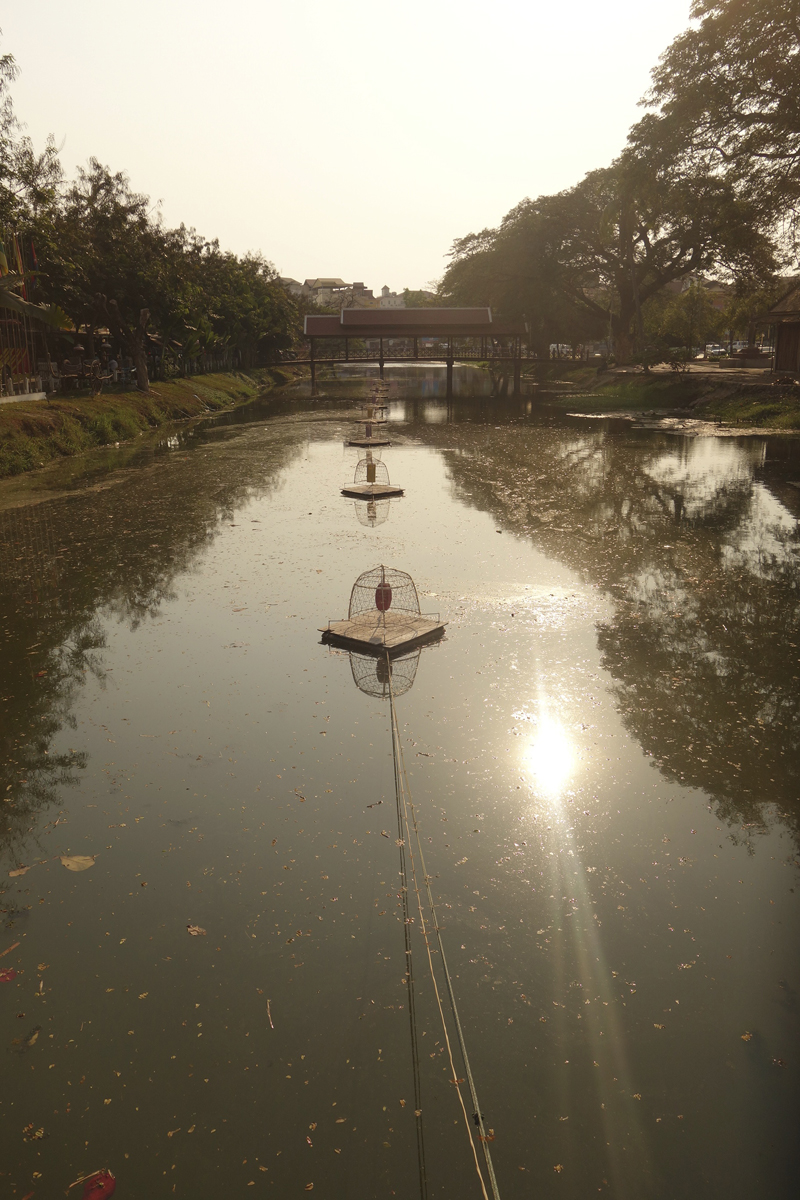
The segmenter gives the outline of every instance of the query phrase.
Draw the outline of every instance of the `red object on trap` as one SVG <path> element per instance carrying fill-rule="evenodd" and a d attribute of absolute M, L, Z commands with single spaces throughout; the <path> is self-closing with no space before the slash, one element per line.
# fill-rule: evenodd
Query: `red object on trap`
<path fill-rule="evenodd" d="M 384 582 L 376 586 L 375 597 L 376 608 L 381 612 L 385 612 L 390 608 L 392 600 L 392 591 L 391 587 L 388 583 Z"/>
<path fill-rule="evenodd" d="M 116 1187 L 116 1180 L 113 1174 L 106 1169 L 98 1172 L 84 1181 L 83 1200 L 101 1200 L 114 1194 Z"/>

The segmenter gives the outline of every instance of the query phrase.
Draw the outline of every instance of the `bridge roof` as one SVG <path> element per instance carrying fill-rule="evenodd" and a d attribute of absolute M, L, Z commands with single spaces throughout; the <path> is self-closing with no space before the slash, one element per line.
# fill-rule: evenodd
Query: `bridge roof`
<path fill-rule="evenodd" d="M 522 332 L 521 326 L 494 323 L 490 308 L 439 308 L 427 307 L 418 309 L 342 309 L 339 315 L 306 316 L 304 330 L 306 336 L 328 338 L 356 337 L 360 338 L 379 337 L 415 337 L 515 336 Z"/>
<path fill-rule="evenodd" d="M 796 318 L 800 313 L 800 285 L 796 284 L 784 295 L 779 300 L 770 310 L 768 316 L 779 320 L 791 317 Z"/>

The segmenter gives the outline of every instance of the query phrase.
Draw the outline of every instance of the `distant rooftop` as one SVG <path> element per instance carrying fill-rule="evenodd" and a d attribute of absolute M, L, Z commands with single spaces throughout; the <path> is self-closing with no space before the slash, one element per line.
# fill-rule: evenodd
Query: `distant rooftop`
<path fill-rule="evenodd" d="M 315 279 L 306 279 L 304 282 L 306 287 L 315 288 L 347 288 L 349 285 L 340 278 L 319 277 Z"/>

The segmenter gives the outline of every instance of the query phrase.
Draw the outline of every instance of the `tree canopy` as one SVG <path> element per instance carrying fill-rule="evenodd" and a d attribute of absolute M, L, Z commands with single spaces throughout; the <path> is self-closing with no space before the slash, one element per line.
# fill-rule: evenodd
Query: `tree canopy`
<path fill-rule="evenodd" d="M 299 307 L 280 282 L 274 267 L 261 254 L 235 255 L 184 226 L 168 229 L 148 197 L 134 191 L 124 172 L 113 172 L 94 158 L 67 182 L 52 139 L 38 155 L 16 118 L 9 89 L 18 72 L 11 54 L 0 55 L 0 229 L 10 230 L 26 248 L 34 246 L 35 268 L 28 281 L 38 303 L 33 306 L 17 294 L 23 278 L 9 274 L 0 279 L 1 305 L 47 321 L 58 328 L 71 327 L 93 342 L 96 329 L 105 328 L 135 363 L 137 384 L 147 391 L 149 362 L 157 361 L 163 370 L 185 372 L 211 355 L 246 368 L 271 359 L 278 350 L 290 346 L 300 330 Z"/>
<path fill-rule="evenodd" d="M 440 289 L 441 296 L 458 303 L 490 303 L 500 316 L 526 316 L 538 345 L 610 335 L 617 357 L 624 362 L 646 347 L 642 308 L 676 281 L 701 273 L 734 284 L 738 292 L 755 293 L 770 287 L 779 266 L 790 264 L 796 246 L 791 235 L 800 196 L 800 0 L 695 0 L 690 28 L 669 46 L 654 72 L 652 88 L 645 101 L 650 110 L 633 129 L 624 152 L 609 166 L 589 173 L 580 183 L 557 194 L 522 200 L 497 227 L 456 239 Z"/>
<path fill-rule="evenodd" d="M 711 171 L 688 169 L 660 155 L 639 158 L 628 152 L 609 167 L 589 173 L 577 186 L 555 195 L 522 202 L 505 217 L 499 228 L 457 240 L 440 290 L 457 302 L 490 303 L 504 316 L 526 316 L 540 342 L 584 340 L 611 334 L 619 358 L 630 359 L 636 342 L 643 338 L 641 307 L 667 285 L 694 272 L 723 270 L 761 279 L 774 269 L 774 253 L 753 201 L 738 195 L 729 182 Z"/>
<path fill-rule="evenodd" d="M 691 9 L 692 25 L 669 46 L 653 73 L 653 85 L 644 102 L 651 110 L 631 131 L 633 147 L 664 146 L 676 157 L 718 171 L 775 218 L 795 217 L 800 196 L 800 0 L 695 0 Z"/>

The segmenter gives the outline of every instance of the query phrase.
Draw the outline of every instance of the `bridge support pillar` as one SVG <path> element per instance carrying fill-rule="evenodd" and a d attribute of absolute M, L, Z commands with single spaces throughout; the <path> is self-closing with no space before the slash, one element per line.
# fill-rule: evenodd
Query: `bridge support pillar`
<path fill-rule="evenodd" d="M 446 398 L 451 399 L 453 396 L 453 368 L 454 362 L 452 358 L 448 358 L 446 361 Z"/>
<path fill-rule="evenodd" d="M 514 376 L 513 395 L 516 397 L 521 395 L 521 359 L 517 358 L 514 361 Z"/>

